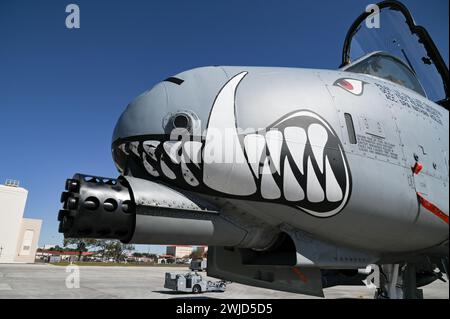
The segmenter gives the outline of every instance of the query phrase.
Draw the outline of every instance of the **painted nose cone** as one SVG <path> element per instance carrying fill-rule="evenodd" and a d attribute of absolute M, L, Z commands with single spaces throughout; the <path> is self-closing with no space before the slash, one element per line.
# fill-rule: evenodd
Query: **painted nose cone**
<path fill-rule="evenodd" d="M 167 95 L 164 83 L 159 83 L 150 90 L 145 92 L 130 103 L 119 119 L 116 125 L 113 133 L 112 142 L 113 142 L 120 138 L 124 138 L 149 134 L 163 134 L 164 132 L 161 120 L 167 113 Z"/>

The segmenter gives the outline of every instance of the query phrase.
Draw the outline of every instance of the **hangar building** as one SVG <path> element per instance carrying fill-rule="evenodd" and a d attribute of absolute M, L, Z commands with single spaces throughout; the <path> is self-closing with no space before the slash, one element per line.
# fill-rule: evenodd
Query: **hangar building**
<path fill-rule="evenodd" d="M 20 187 L 17 181 L 8 180 L 4 185 L 0 185 L 0 263 L 34 263 L 38 243 L 42 222 L 42 220 L 23 218 L 24 211 L 28 193 L 26 189 Z"/>

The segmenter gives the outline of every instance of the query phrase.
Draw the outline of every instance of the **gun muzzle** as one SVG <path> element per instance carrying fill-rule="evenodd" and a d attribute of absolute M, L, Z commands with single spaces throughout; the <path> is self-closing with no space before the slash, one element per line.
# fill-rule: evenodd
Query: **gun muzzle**
<path fill-rule="evenodd" d="M 80 238 L 117 239 L 125 243 L 146 244 L 176 244 L 238 246 L 244 239 L 248 232 L 228 219 L 209 203 L 199 198 L 159 183 L 128 176 L 120 176 L 116 179 L 76 174 L 66 181 L 65 190 L 60 197 L 64 207 L 58 214 L 59 230 L 65 237 Z"/>

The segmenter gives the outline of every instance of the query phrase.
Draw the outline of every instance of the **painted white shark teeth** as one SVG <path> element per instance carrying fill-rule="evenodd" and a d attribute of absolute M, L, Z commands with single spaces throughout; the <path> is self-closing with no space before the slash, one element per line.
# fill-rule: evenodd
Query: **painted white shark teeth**
<path fill-rule="evenodd" d="M 323 173 L 323 155 L 325 146 L 328 140 L 328 134 L 326 130 L 322 125 L 316 124 L 311 124 L 308 128 L 308 137 L 310 141 L 311 147 L 317 163 L 321 172 Z"/>
<path fill-rule="evenodd" d="M 272 174 L 269 162 L 269 158 L 265 158 L 264 165 L 262 169 L 261 184 L 261 194 L 263 198 L 268 199 L 278 199 L 281 195 L 280 189 L 279 188 L 275 182 L 275 181 Z"/>
<path fill-rule="evenodd" d="M 301 174 L 304 174 L 303 164 L 304 162 L 304 152 L 307 141 L 307 135 L 304 129 L 299 127 L 286 127 L 284 131 L 285 140 L 289 150 L 296 164 L 299 169 Z"/>
<path fill-rule="evenodd" d="M 266 133 L 266 141 L 268 149 L 270 153 L 270 156 L 277 172 L 280 173 L 280 162 L 281 150 L 283 142 L 283 136 L 281 132 L 277 130 L 271 130 Z"/>
<path fill-rule="evenodd" d="M 140 157 L 140 155 L 138 151 L 139 142 L 131 142 L 129 147 L 132 152 L 137 156 Z"/>
<path fill-rule="evenodd" d="M 327 122 L 320 116 L 308 110 L 301 110 L 288 114 L 272 125 L 272 129 L 266 132 L 256 131 L 248 135 L 238 136 L 235 113 L 235 100 L 236 90 L 241 80 L 246 76 L 247 72 L 241 72 L 228 81 L 218 94 L 212 107 L 204 141 L 143 141 L 142 161 L 147 172 L 153 176 L 163 175 L 172 180 L 195 187 L 202 186 L 201 192 L 207 189 L 225 194 L 244 197 L 244 200 L 267 200 L 296 207 L 313 216 L 320 217 L 330 217 L 340 212 L 347 203 L 351 190 L 351 178 L 344 152 L 336 134 Z M 118 147 L 127 154 L 132 153 L 137 154 L 139 144 L 125 143 Z M 333 155 L 330 162 L 326 147 L 333 148 Z M 198 172 L 203 175 L 199 178 L 192 172 Z M 155 161 L 159 165 L 156 170 L 153 166 Z M 339 155 L 334 152 L 339 147 Z M 284 128 L 279 132 L 277 128 Z M 324 211 L 324 207 L 331 208 Z"/>
<path fill-rule="evenodd" d="M 143 157 L 143 163 L 144 167 L 149 174 L 155 177 L 159 177 L 159 174 L 157 170 L 155 170 L 153 166 L 149 163 L 148 164 L 147 158 L 148 154 L 147 156 L 144 152 Z"/>
<path fill-rule="evenodd" d="M 311 158 L 309 157 L 308 156 L 307 169 L 307 198 L 309 202 L 314 203 L 322 202 L 325 199 L 324 192 L 315 173 L 314 169 L 311 162 Z"/>
<path fill-rule="evenodd" d="M 326 188 L 326 196 L 328 201 L 333 202 L 337 202 L 342 200 L 343 196 L 342 190 L 341 189 L 334 174 L 328 159 L 328 157 L 326 157 L 325 162 L 325 166 Z"/>
<path fill-rule="evenodd" d="M 203 182 L 209 187 L 215 190 L 228 194 L 243 196 L 253 195 L 257 190 L 256 184 L 242 150 L 236 128 L 235 107 L 234 108 L 236 90 L 241 80 L 245 77 L 248 72 L 241 72 L 228 81 L 218 94 L 211 111 L 208 126 L 203 154 L 204 163 L 203 168 Z M 218 163 L 211 155 L 216 151 L 223 150 L 235 150 L 234 161 L 223 163 L 223 161 Z M 215 133 L 221 133 L 221 136 L 227 136 L 225 146 Z M 214 128 L 214 133 L 211 132 L 210 128 Z"/>
<path fill-rule="evenodd" d="M 265 148 L 266 142 L 265 144 L 265 139 L 262 135 L 256 134 L 250 134 L 245 136 L 244 141 L 245 150 L 247 155 L 248 161 L 255 175 L 259 178 L 259 168 L 262 155 Z"/>
<path fill-rule="evenodd" d="M 283 191 L 285 199 L 289 201 L 300 201 L 304 199 L 305 195 L 303 190 L 299 184 L 292 171 L 291 167 L 287 158 L 285 158 L 284 165 Z"/>
<path fill-rule="evenodd" d="M 163 173 L 167 178 L 172 179 L 176 179 L 176 175 L 175 174 L 167 165 L 164 161 L 165 160 L 160 159 L 160 166 Z"/>
<path fill-rule="evenodd" d="M 198 167 L 201 162 L 201 151 L 202 143 L 197 141 L 187 141 L 183 146 L 185 156 L 186 154 L 185 160 L 187 157 L 187 162 L 194 163 Z"/>
<path fill-rule="evenodd" d="M 165 151 L 169 156 L 173 163 L 179 164 L 181 160 L 181 156 L 180 156 L 179 152 L 182 142 L 180 141 L 166 141 L 165 143 L 164 141 L 163 147 Z"/>
<path fill-rule="evenodd" d="M 126 147 L 126 143 L 124 143 L 120 145 L 119 148 L 124 153 L 127 155 L 129 155 L 129 152 L 127 152 Z"/>
<path fill-rule="evenodd" d="M 190 185 L 194 187 L 198 186 L 200 183 L 191 171 L 187 166 L 185 162 L 186 161 L 182 161 L 181 166 L 182 174 L 186 182 Z"/>
<path fill-rule="evenodd" d="M 160 143 L 160 141 L 152 140 L 150 141 L 144 141 L 143 143 L 143 147 L 146 154 L 149 155 L 152 159 L 156 161 L 157 159 L 155 153 L 156 149 Z"/>

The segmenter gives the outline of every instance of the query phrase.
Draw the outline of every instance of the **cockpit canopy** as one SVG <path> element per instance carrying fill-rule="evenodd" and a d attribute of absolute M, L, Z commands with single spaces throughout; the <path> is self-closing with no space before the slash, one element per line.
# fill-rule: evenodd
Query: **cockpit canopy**
<path fill-rule="evenodd" d="M 401 60 L 386 53 L 380 52 L 375 52 L 365 56 L 342 68 L 342 70 L 351 72 L 371 75 L 388 80 L 408 88 L 416 92 L 421 95 L 426 97 L 426 94 L 424 90 L 413 71 Z"/>
<path fill-rule="evenodd" d="M 428 33 L 423 27 L 416 25 L 408 9 L 401 2 L 389 0 L 371 6 L 372 11 L 369 10 L 358 17 L 349 30 L 344 44 L 341 69 L 353 72 L 368 74 L 386 79 L 411 89 L 448 109 L 449 103 L 449 75 L 448 68 Z"/>

